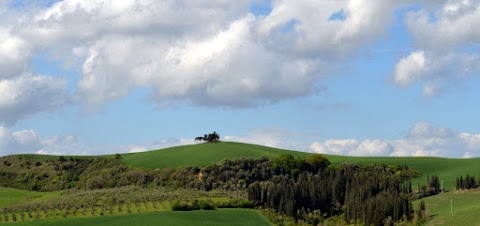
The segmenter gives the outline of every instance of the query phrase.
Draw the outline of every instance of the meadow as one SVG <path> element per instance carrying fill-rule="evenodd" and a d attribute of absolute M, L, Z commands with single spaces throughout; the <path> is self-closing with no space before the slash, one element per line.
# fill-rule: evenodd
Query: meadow
<path fill-rule="evenodd" d="M 81 226 L 89 225 L 90 226 L 119 226 L 123 225 L 140 226 L 177 226 L 190 225 L 205 226 L 228 225 L 236 226 L 247 225 L 269 226 L 272 225 L 261 213 L 259 210 L 247 209 L 219 209 L 218 210 L 178 211 L 164 211 L 144 213 L 129 214 L 95 217 L 73 218 L 46 220 L 20 222 L 4 223 L 1 225 L 24 226 L 54 226 L 58 225 Z"/>
<path fill-rule="evenodd" d="M 137 167 L 143 167 L 152 169 L 159 168 L 176 168 L 184 166 L 202 166 L 220 162 L 225 159 L 250 158 L 257 158 L 263 156 L 275 158 L 283 154 L 290 154 L 298 158 L 305 158 L 311 155 L 312 153 L 293 151 L 243 143 L 227 142 L 219 143 L 208 143 L 193 145 L 178 146 L 164 149 L 140 153 L 125 154 L 122 161 L 129 165 Z M 424 184 L 429 176 L 436 174 L 444 183 L 444 189 L 455 189 L 455 178 L 469 174 L 476 177 L 480 176 L 480 158 L 464 159 L 454 159 L 431 157 L 360 157 L 325 155 L 333 165 L 339 166 L 344 163 L 369 164 L 405 165 L 414 170 L 421 173 L 422 177 L 413 181 L 413 187 L 416 188 L 417 183 Z"/>
<path fill-rule="evenodd" d="M 459 225 L 480 226 L 480 190 L 474 189 L 475 190 L 457 191 L 452 191 L 421 199 L 426 203 L 426 208 L 430 216 L 430 219 L 426 225 Z M 414 206 L 418 206 L 418 204 L 421 200 L 414 201 Z M 453 207 L 451 210 L 451 203 Z"/>

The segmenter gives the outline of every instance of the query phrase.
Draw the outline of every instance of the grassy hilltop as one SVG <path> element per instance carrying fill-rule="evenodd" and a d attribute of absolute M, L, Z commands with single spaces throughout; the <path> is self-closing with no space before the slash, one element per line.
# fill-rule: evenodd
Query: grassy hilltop
<path fill-rule="evenodd" d="M 123 155 L 123 161 L 129 165 L 137 167 L 156 168 L 175 168 L 183 166 L 202 166 L 220 162 L 225 159 L 252 158 L 258 158 L 264 156 L 272 158 L 275 158 L 283 154 L 290 154 L 296 157 L 304 158 L 309 156 L 312 153 L 299 152 L 273 148 L 264 146 L 249 144 L 229 142 L 221 142 L 219 143 L 206 143 L 173 147 L 153 151 L 128 154 Z"/>
<path fill-rule="evenodd" d="M 225 159 L 235 159 L 243 157 L 248 158 L 257 158 L 263 156 L 274 158 L 284 154 L 290 154 L 299 158 L 305 158 L 311 155 L 312 153 L 301 152 L 268 147 L 250 144 L 230 142 L 223 142 L 219 143 L 206 143 L 202 144 L 179 146 L 141 153 L 123 154 L 123 160 L 126 164 L 137 167 L 144 167 L 153 169 L 158 168 L 189 166 L 202 166 L 220 162 Z M 425 183 L 426 177 L 435 174 L 439 176 L 440 180 L 444 180 L 444 188 L 454 188 L 456 177 L 468 174 L 475 176 L 480 176 L 480 158 L 466 159 L 454 159 L 431 157 L 352 157 L 346 156 L 324 155 L 335 165 L 340 165 L 344 163 L 373 164 L 406 165 L 422 174 L 421 182 Z M 415 181 L 413 185 L 416 189 Z"/>

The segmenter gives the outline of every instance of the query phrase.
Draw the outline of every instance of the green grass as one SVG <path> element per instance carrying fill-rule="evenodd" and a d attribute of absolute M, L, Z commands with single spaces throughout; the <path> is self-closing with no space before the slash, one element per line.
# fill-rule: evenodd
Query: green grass
<path fill-rule="evenodd" d="M 480 190 L 473 190 L 471 191 L 466 191 L 462 193 L 461 191 L 449 192 L 429 197 L 423 199 L 426 205 L 426 208 L 430 215 L 430 219 L 426 225 L 445 225 L 452 226 L 459 225 L 480 226 Z M 417 208 L 420 200 L 414 201 L 414 207 Z M 451 212 L 451 201 L 453 201 L 453 215 Z"/>
<path fill-rule="evenodd" d="M 229 142 L 222 142 L 220 143 L 208 143 L 202 144 L 181 146 L 141 153 L 127 154 L 123 155 L 123 161 L 128 164 L 136 167 L 155 168 L 175 168 L 183 166 L 202 166 L 220 162 L 225 159 L 237 159 L 242 157 L 255 158 L 263 156 L 274 158 L 286 153 L 292 154 L 296 157 L 305 158 L 312 154 L 303 152 L 285 150 L 262 146 L 249 144 Z M 457 176 L 464 176 L 468 173 L 473 176 L 480 176 L 480 158 L 468 159 L 453 159 L 429 157 L 356 157 L 325 155 L 334 165 L 341 165 L 342 163 L 375 164 L 405 165 L 419 172 L 423 175 L 420 179 L 413 182 L 413 187 L 416 189 L 418 180 L 422 184 L 426 184 L 426 177 L 435 174 L 439 175 L 440 180 L 444 180 L 444 187 L 451 189 L 455 187 L 455 181 Z"/>
<path fill-rule="evenodd" d="M 430 157 L 357 157 L 335 156 L 328 155 L 326 156 L 334 165 L 339 165 L 345 162 L 364 164 L 380 163 L 394 165 L 406 165 L 412 169 L 422 173 L 422 177 L 419 180 L 421 184 L 425 184 L 427 176 L 430 176 L 434 174 L 438 175 L 439 179 L 444 181 L 444 187 L 448 189 L 455 189 L 456 178 L 460 176 L 464 176 L 468 173 L 472 176 L 480 177 L 480 158 L 466 159 L 453 159 Z M 417 181 L 413 181 L 413 189 L 417 188 Z"/>
<path fill-rule="evenodd" d="M 146 213 L 108 216 L 83 218 L 72 218 L 49 220 L 32 221 L 8 223 L 0 224 L 0 225 L 33 226 L 52 226 L 57 225 L 82 226 L 86 225 L 91 226 L 118 226 L 122 225 L 139 226 L 166 226 L 185 225 L 208 226 L 230 225 L 235 226 L 245 225 L 268 226 L 272 225 L 261 213 L 260 211 L 251 209 L 218 209 L 220 210 L 203 211 L 205 210 L 195 211 L 188 211 L 184 212 L 180 211 L 166 211 Z"/>
<path fill-rule="evenodd" d="M 299 152 L 273 148 L 263 146 L 248 144 L 228 142 L 221 142 L 219 143 L 208 143 L 193 145 L 180 146 L 147 152 L 128 154 L 123 155 L 123 161 L 128 164 L 137 167 L 142 167 L 154 169 L 157 168 L 175 168 L 183 166 L 202 166 L 220 162 L 225 159 L 237 159 L 242 157 L 251 158 L 258 158 L 264 156 L 274 158 L 286 153 L 292 154 L 297 157 L 306 157 L 310 155 L 310 153 Z"/>
<path fill-rule="evenodd" d="M 35 201 L 54 196 L 58 194 L 58 192 L 35 192 L 9 188 L 0 187 L 0 208 L 6 207 L 21 203 L 26 203 Z"/>

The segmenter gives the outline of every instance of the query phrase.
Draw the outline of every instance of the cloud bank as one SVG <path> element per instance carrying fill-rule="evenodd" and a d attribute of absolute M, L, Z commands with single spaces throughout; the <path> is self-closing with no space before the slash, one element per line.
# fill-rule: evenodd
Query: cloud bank
<path fill-rule="evenodd" d="M 0 103 L 5 112 L 0 121 L 10 124 L 35 113 L 55 110 L 64 105 L 76 103 L 88 108 L 95 108 L 109 102 L 124 98 L 135 89 L 151 90 L 150 101 L 159 107 L 180 104 L 215 107 L 243 108 L 259 106 L 311 95 L 322 91 L 322 79 L 342 63 L 387 34 L 395 11 L 410 4 L 437 4 L 443 8 L 430 7 L 407 14 L 406 23 L 415 40 L 416 50 L 400 60 L 393 70 L 394 82 L 403 88 L 419 82 L 424 84 L 424 95 L 431 96 L 438 94 L 449 80 L 462 80 L 478 72 L 478 52 L 467 51 L 478 42 L 478 33 L 475 29 L 479 12 L 479 3 L 474 1 L 369 1 L 351 0 L 314 2 L 305 0 L 293 1 L 281 0 L 272 2 L 268 14 L 252 15 L 250 8 L 257 0 L 237 1 L 176 1 L 132 0 L 119 1 L 109 0 L 65 0 L 50 4 L 34 4 L 30 8 L 20 4 L 21 10 L 12 7 L 13 1 L 5 1 L 0 6 L 0 83 L 7 89 L 23 93 L 27 92 L 19 80 L 31 79 L 44 80 L 41 85 L 48 95 L 67 96 L 71 101 L 45 99 L 42 95 L 10 100 L 9 104 Z M 67 67 L 81 71 L 80 79 L 73 79 L 74 84 L 66 84 L 66 78 L 35 74 L 30 63 L 33 57 L 46 52 Z M 57 103 L 43 108 L 23 109 L 25 103 Z"/>
<path fill-rule="evenodd" d="M 135 144 L 113 145 L 89 145 L 82 143 L 74 136 L 54 136 L 46 138 L 42 137 L 34 130 L 28 130 L 12 131 L 4 127 L 0 127 L 0 156 L 3 156 L 17 154 L 37 154 L 60 155 L 104 155 L 118 153 L 130 153 L 141 152 L 182 145 L 194 144 L 193 139 L 175 138 L 164 139 L 147 144 Z"/>
<path fill-rule="evenodd" d="M 356 156 L 430 156 L 460 158 L 467 158 L 480 156 L 480 134 L 476 134 L 465 132 L 458 132 L 451 129 L 435 126 L 427 122 L 417 122 L 404 137 L 392 140 L 376 139 L 375 138 L 362 140 L 352 139 L 331 139 L 319 140 L 310 136 L 302 141 L 300 138 L 306 136 L 301 134 L 278 128 L 262 129 L 251 130 L 246 136 L 226 136 L 223 140 L 251 143 L 273 147 L 325 154 Z"/>

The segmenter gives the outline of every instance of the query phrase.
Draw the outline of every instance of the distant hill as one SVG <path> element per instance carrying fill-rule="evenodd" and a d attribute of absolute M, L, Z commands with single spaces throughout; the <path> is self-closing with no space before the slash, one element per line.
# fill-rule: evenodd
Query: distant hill
<path fill-rule="evenodd" d="M 179 146 L 146 152 L 127 154 L 123 155 L 123 161 L 132 166 L 150 168 L 160 168 L 188 166 L 198 166 L 207 165 L 220 162 L 225 159 L 235 159 L 243 157 L 248 158 L 257 158 L 263 156 L 274 158 L 284 154 L 290 154 L 299 158 L 305 158 L 314 153 L 303 152 L 280 149 L 257 145 L 231 142 L 221 142 L 219 143 L 207 143 L 192 145 Z M 455 188 L 455 178 L 468 173 L 473 176 L 480 177 L 480 158 L 466 159 L 454 159 L 431 157 L 352 157 L 346 156 L 324 155 L 335 165 L 340 165 L 344 163 L 369 164 L 405 165 L 423 174 L 420 180 L 423 185 L 426 181 L 426 177 L 435 174 L 439 176 L 440 180 L 444 180 L 444 188 Z M 416 181 L 413 181 L 413 189 L 417 188 Z"/>
<path fill-rule="evenodd" d="M 185 166 L 202 166 L 220 162 L 225 159 L 252 158 L 258 158 L 264 156 L 272 158 L 275 158 L 283 154 L 290 154 L 296 157 L 303 158 L 308 157 L 311 153 L 292 151 L 280 149 L 257 145 L 231 142 L 222 142 L 218 143 L 206 143 L 173 147 L 152 151 L 137 153 L 126 154 L 122 155 L 124 162 L 131 166 L 149 168 L 153 169 L 158 168 L 175 168 Z"/>
<path fill-rule="evenodd" d="M 221 142 L 217 143 L 206 143 L 173 147 L 151 151 L 138 153 L 122 154 L 122 161 L 131 166 L 139 168 L 159 169 L 166 168 L 175 168 L 187 166 L 202 166 L 221 162 L 225 159 L 252 158 L 256 158 L 264 156 L 271 158 L 275 158 L 283 154 L 290 154 L 298 158 L 306 158 L 314 153 L 309 153 L 275 148 L 251 144 L 231 142 Z M 413 182 L 413 188 L 417 189 L 417 181 L 424 185 L 427 177 L 435 174 L 439 176 L 440 180 L 444 180 L 444 188 L 455 188 L 455 179 L 459 176 L 465 176 L 468 172 L 471 176 L 480 177 L 480 158 L 464 159 L 455 159 L 431 157 L 354 157 L 346 156 L 324 155 L 331 161 L 333 165 L 340 165 L 344 163 L 369 164 L 405 165 L 423 174 L 423 177 Z M 58 156 L 38 155 L 19 155 L 24 158 L 39 161 L 58 159 Z M 9 158 L 4 156 L 2 159 Z M 112 157 L 112 155 L 103 157 Z M 64 156 L 68 158 L 71 156 Z"/>

